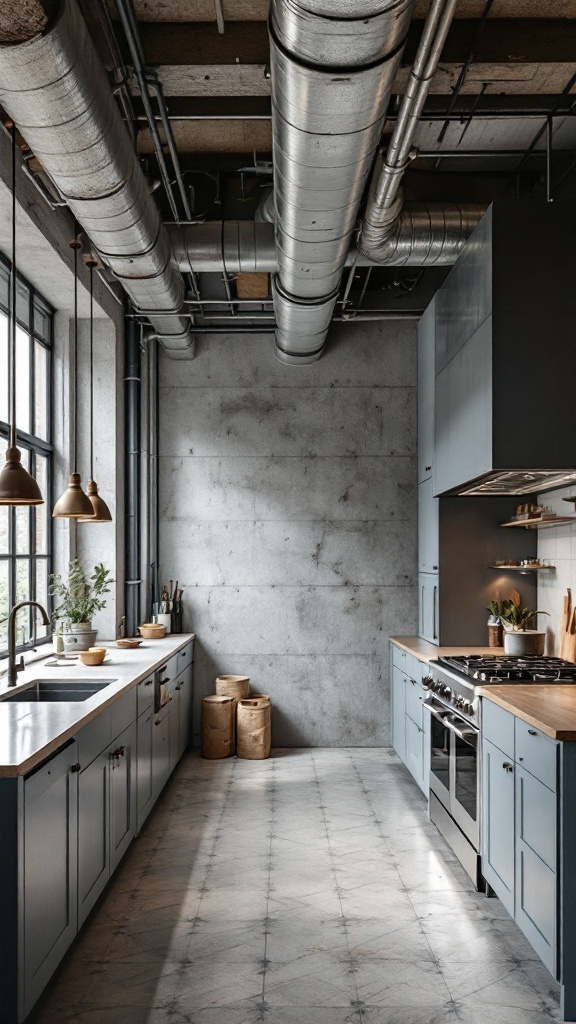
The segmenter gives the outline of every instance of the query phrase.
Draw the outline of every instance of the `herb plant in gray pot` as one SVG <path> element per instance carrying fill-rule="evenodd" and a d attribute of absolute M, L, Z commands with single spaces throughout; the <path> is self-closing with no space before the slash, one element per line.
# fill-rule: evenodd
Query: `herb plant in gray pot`
<path fill-rule="evenodd" d="M 92 619 L 95 613 L 103 609 L 107 603 L 102 596 L 109 592 L 113 581 L 110 577 L 110 571 L 101 563 L 95 566 L 91 575 L 87 576 L 78 558 L 70 562 L 67 580 L 63 580 L 61 574 L 51 574 L 49 592 L 50 596 L 61 600 L 53 612 L 53 620 L 62 624 L 63 647 L 65 652 L 85 651 L 95 644 L 97 632 L 92 625 Z"/>

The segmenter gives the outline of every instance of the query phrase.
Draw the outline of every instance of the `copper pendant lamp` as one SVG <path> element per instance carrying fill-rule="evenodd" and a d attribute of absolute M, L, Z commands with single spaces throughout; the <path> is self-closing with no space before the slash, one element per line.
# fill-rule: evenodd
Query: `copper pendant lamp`
<path fill-rule="evenodd" d="M 6 462 L 0 473 L 0 506 L 28 506 L 39 505 L 44 503 L 37 481 L 30 475 L 21 463 L 21 454 L 16 444 L 16 126 L 12 124 L 11 134 L 12 138 L 12 257 L 10 275 L 10 339 L 9 350 L 10 426 L 9 444 L 6 453 Z"/>
<path fill-rule="evenodd" d="M 82 518 L 78 522 L 85 523 L 95 523 L 112 522 L 112 517 L 106 502 L 99 496 L 97 485 L 93 478 L 94 474 L 94 425 L 93 421 L 94 399 L 93 337 L 93 271 L 98 261 L 92 256 L 87 256 L 84 263 L 89 267 L 90 281 L 90 478 L 87 485 L 87 494 L 94 513 L 90 517 Z"/>
<path fill-rule="evenodd" d="M 80 242 L 76 236 L 69 244 L 74 252 L 74 354 L 73 427 L 74 472 L 70 475 L 68 486 L 56 503 L 52 513 L 53 518 L 67 518 L 78 519 L 93 515 L 92 503 L 81 487 L 81 477 L 77 470 L 77 368 L 78 346 L 78 250 L 82 247 Z"/>

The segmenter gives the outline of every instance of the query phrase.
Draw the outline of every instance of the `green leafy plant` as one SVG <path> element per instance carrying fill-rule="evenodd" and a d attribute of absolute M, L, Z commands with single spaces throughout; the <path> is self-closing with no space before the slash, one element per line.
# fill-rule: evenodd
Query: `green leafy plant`
<path fill-rule="evenodd" d="M 489 612 L 491 618 L 495 620 L 499 621 L 502 614 L 501 606 L 499 601 L 495 599 L 490 601 L 490 605 L 486 607 L 486 611 Z"/>
<path fill-rule="evenodd" d="M 101 598 L 108 592 L 113 581 L 110 577 L 110 571 L 101 563 L 95 566 L 92 575 L 87 577 L 79 559 L 75 559 L 70 562 L 67 581 L 64 581 L 60 574 L 51 574 L 50 578 L 49 595 L 62 600 L 55 609 L 52 616 L 54 620 L 72 624 L 91 622 L 93 615 L 105 607 L 106 601 Z"/>
<path fill-rule="evenodd" d="M 528 623 L 539 614 L 550 614 L 543 611 L 532 611 L 527 606 L 523 606 L 521 600 L 520 595 L 517 591 L 513 591 L 509 599 L 505 599 L 502 603 L 502 608 L 500 616 L 504 628 L 513 631 L 522 631 L 528 629 Z"/>

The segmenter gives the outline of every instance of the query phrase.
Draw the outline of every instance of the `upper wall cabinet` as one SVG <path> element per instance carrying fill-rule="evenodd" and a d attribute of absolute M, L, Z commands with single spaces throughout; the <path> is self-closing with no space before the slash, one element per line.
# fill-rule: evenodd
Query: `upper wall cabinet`
<path fill-rule="evenodd" d="M 434 453 L 434 400 L 435 378 L 435 300 L 433 300 L 424 313 L 418 324 L 418 484 L 432 477 Z"/>
<path fill-rule="evenodd" d="M 573 442 L 576 431 L 576 404 L 573 399 L 573 382 L 576 375 L 576 347 L 573 342 L 573 326 L 576 321 L 576 291 L 572 285 L 576 275 L 576 202 L 515 201 L 493 203 L 476 228 L 436 296 L 436 353 L 434 494 L 528 494 L 558 486 L 559 474 L 576 472 L 576 459 Z"/>

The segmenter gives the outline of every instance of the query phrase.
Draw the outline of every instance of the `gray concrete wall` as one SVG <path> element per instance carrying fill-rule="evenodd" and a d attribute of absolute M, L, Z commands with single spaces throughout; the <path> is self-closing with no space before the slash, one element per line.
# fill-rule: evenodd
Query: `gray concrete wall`
<path fill-rule="evenodd" d="M 388 743 L 388 635 L 416 632 L 416 332 L 414 324 L 391 322 L 337 326 L 326 354 L 317 364 L 288 368 L 274 359 L 272 341 L 267 335 L 199 338 L 197 359 L 187 363 L 161 358 L 160 533 L 162 577 L 178 578 L 185 588 L 186 626 L 198 634 L 195 682 L 195 733 L 199 735 L 200 697 L 213 691 L 218 673 L 248 673 L 254 689 L 270 694 L 274 705 L 273 740 L 274 745 L 379 745 Z"/>

